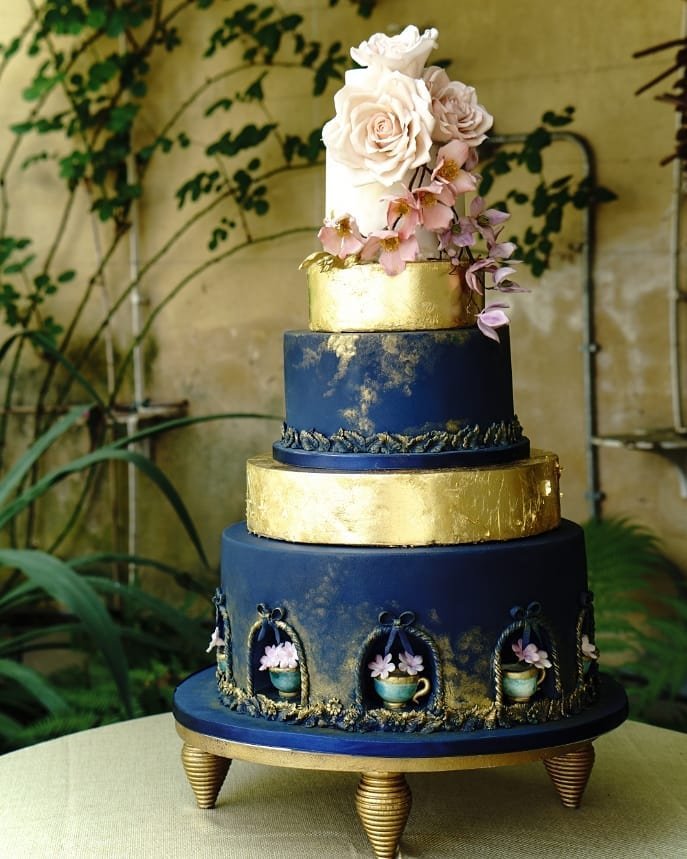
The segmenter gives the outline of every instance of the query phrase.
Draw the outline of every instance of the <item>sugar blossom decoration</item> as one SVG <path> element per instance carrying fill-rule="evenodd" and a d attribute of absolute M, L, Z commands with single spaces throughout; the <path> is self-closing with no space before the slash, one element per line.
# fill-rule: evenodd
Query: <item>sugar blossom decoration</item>
<path fill-rule="evenodd" d="M 391 654 L 381 655 L 383 654 L 377 654 L 372 662 L 368 663 L 368 668 L 373 679 L 377 677 L 385 681 L 396 668 L 395 664 L 392 660 Z"/>
<path fill-rule="evenodd" d="M 523 647 L 523 640 L 518 638 L 518 641 L 512 644 L 512 650 L 519 661 L 532 665 L 538 668 L 551 668 L 552 664 L 549 659 L 547 651 L 539 649 L 536 644 L 530 643 Z"/>
<path fill-rule="evenodd" d="M 477 193 L 479 184 L 477 148 L 493 124 L 493 118 L 480 103 L 474 87 L 450 79 L 445 71 L 437 66 L 424 67 L 431 51 L 437 47 L 437 31 L 408 27 L 395 36 L 378 33 L 351 50 L 351 56 L 362 68 L 347 72 L 344 86 L 334 96 L 336 115 L 323 126 L 322 137 L 327 150 L 328 174 L 337 175 L 337 187 L 361 188 L 359 211 L 333 212 L 318 233 L 324 251 L 336 259 L 379 263 L 390 277 L 403 273 L 407 263 L 420 259 L 446 259 L 465 270 L 467 286 L 481 295 L 486 288 L 506 292 L 523 291 L 511 278 L 515 273 L 515 244 L 498 239 L 509 213 L 490 208 Z M 499 340 L 495 328 L 508 323 L 503 304 L 495 304 L 480 313 L 476 323 L 486 336 Z M 356 221 L 355 214 L 366 224 L 363 231 Z"/>
<path fill-rule="evenodd" d="M 581 650 L 584 657 L 590 660 L 597 660 L 599 657 L 598 649 L 594 643 L 590 641 L 588 635 L 583 634 L 581 638 Z"/>
<path fill-rule="evenodd" d="M 424 670 L 423 657 L 420 655 L 411 654 L 407 650 L 399 655 L 399 670 L 406 673 L 411 676 L 415 676 Z"/>
<path fill-rule="evenodd" d="M 215 628 L 211 636 L 209 644 L 206 650 L 208 654 L 214 647 L 222 647 L 226 646 L 226 642 L 222 637 L 220 633 L 219 627 L 215 627 Z"/>
<path fill-rule="evenodd" d="M 409 25 L 399 35 L 391 36 L 381 33 L 375 34 L 355 48 L 351 48 L 350 53 L 355 62 L 361 66 L 386 68 L 393 71 L 399 71 L 411 77 L 419 77 L 431 51 L 437 47 L 438 31 L 433 28 L 425 30 L 421 35 L 417 27 Z"/>
<path fill-rule="evenodd" d="M 298 655 L 295 645 L 289 641 L 285 641 L 275 645 L 269 645 L 265 647 L 265 651 L 260 660 L 259 670 L 263 671 L 276 668 L 288 669 L 294 669 L 298 667 Z"/>

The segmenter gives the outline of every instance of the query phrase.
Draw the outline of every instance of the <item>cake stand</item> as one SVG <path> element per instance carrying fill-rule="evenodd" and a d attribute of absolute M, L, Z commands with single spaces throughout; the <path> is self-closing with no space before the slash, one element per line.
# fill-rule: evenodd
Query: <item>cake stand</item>
<path fill-rule="evenodd" d="M 214 665 L 190 676 L 176 688 L 173 708 L 177 731 L 183 741 L 182 762 L 199 808 L 213 808 L 232 759 L 284 767 L 361 773 L 356 795 L 356 808 L 377 859 L 393 859 L 411 809 L 411 795 L 404 773 L 479 769 L 542 760 L 564 806 L 578 808 L 594 762 L 593 739 L 623 723 L 627 715 L 627 700 L 623 688 L 605 674 L 600 676 L 600 695 L 596 704 L 582 713 L 545 724 L 468 732 L 438 732 L 429 734 L 357 733 L 272 722 L 233 713 L 219 702 Z"/>

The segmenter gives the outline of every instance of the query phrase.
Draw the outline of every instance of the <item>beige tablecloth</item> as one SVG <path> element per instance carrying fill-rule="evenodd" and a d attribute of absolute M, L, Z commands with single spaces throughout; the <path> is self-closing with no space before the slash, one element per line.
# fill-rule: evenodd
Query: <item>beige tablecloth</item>
<path fill-rule="evenodd" d="M 99 857 L 192 859 L 331 859 L 373 856 L 353 808 L 357 774 L 281 769 L 234 761 L 214 810 L 198 810 L 180 762 L 180 746 L 171 715 L 161 715 L 91 730 L 0 757 L 0 857 L 10 859 L 93 859 Z M 541 763 L 486 770 L 408 775 L 414 805 L 400 846 L 403 859 L 540 857 L 548 859 L 676 859 L 687 856 L 687 736 L 630 722 L 596 741 L 597 759 L 581 810 L 563 809 Z"/>

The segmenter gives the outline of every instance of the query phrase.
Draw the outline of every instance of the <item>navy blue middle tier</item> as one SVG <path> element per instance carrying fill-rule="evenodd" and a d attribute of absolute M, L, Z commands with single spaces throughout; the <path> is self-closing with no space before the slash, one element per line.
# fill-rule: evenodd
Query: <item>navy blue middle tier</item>
<path fill-rule="evenodd" d="M 530 634 L 554 661 L 540 690 L 546 699 L 556 699 L 556 673 L 560 671 L 559 695 L 572 695 L 578 681 L 579 617 L 588 601 L 584 536 L 580 527 L 564 519 L 560 527 L 541 535 L 503 543 L 405 548 L 350 547 L 292 544 L 251 535 L 242 523 L 226 529 L 222 537 L 221 590 L 227 614 L 224 632 L 231 661 L 226 671 L 236 685 L 227 688 L 260 691 L 269 680 L 257 663 L 266 646 L 279 640 L 278 624 L 288 623 L 287 637 L 302 642 L 302 668 L 308 670 L 308 686 L 303 706 L 326 709 L 327 701 L 337 700 L 345 710 L 360 703 L 379 707 L 369 687 L 368 662 L 383 651 L 394 616 L 404 625 L 415 651 L 422 652 L 427 640 L 434 644 L 424 651 L 426 672 L 447 713 L 487 709 L 494 698 L 494 651 L 505 630 L 512 633 L 504 642 L 504 660 L 513 661 L 510 642 Z M 246 712 L 259 713 L 259 701 L 241 692 L 235 702 L 245 701 Z M 393 649 L 403 649 L 408 642 L 397 640 Z M 514 618 L 522 620 L 522 630 L 513 626 Z M 390 624 L 382 635 L 379 622 Z M 224 701 L 232 707 L 233 692 Z"/>
<path fill-rule="evenodd" d="M 499 343 L 473 328 L 429 331 L 337 333 L 293 331 L 284 334 L 286 420 L 282 440 L 274 445 L 274 458 L 280 462 L 305 467 L 350 470 L 461 467 L 509 462 L 529 456 L 529 446 L 514 412 L 508 328 L 499 329 Z"/>

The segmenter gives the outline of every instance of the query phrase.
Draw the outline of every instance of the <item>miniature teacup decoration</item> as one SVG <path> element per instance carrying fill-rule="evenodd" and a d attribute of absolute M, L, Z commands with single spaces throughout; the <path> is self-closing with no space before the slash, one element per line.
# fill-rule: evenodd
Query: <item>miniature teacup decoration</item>
<path fill-rule="evenodd" d="M 534 694 L 543 681 L 546 675 L 546 668 L 520 663 L 503 665 L 503 691 L 512 702 L 527 702 Z"/>
<path fill-rule="evenodd" d="M 393 709 L 400 709 L 410 702 L 418 703 L 420 699 L 429 693 L 431 685 L 427 677 L 415 677 L 407 676 L 389 676 L 385 679 L 377 678 L 373 680 L 376 691 L 386 707 Z"/>

